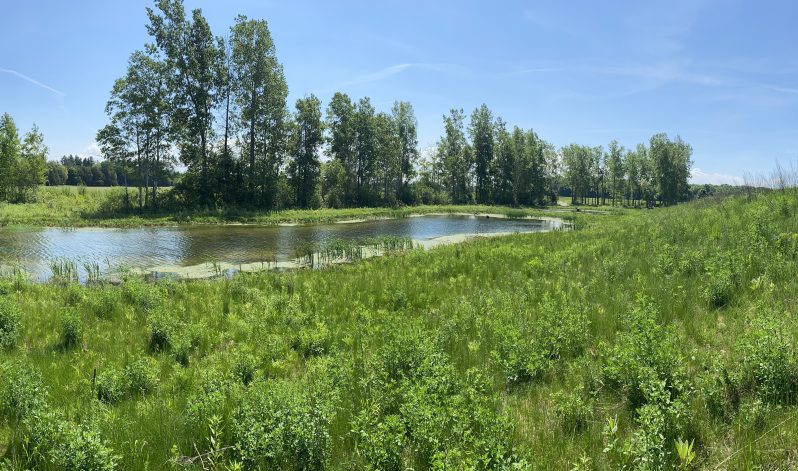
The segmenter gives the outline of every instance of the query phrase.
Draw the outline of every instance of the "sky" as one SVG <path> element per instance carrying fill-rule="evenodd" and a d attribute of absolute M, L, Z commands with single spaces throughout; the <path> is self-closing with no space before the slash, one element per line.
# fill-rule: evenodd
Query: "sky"
<path fill-rule="evenodd" d="M 798 2 L 726 0 L 580 1 L 357 1 L 185 0 L 186 9 L 201 8 L 216 35 L 226 35 L 237 14 L 268 21 L 290 90 L 289 103 L 312 93 L 326 104 L 334 92 L 341 91 L 356 99 L 368 95 L 377 109 L 388 111 L 395 100 L 411 101 L 416 111 L 420 148 L 433 147 L 443 131 L 442 116 L 454 107 L 469 112 L 484 102 L 510 125 L 535 129 L 542 138 L 558 146 L 574 143 L 606 146 L 613 139 L 630 148 L 659 132 L 680 136 L 694 147 L 693 182 L 740 183 L 742 178 L 766 174 L 777 165 L 789 166 L 798 161 L 798 32 Z M 0 113 L 9 112 L 23 132 L 38 124 L 50 149 L 50 160 L 68 154 L 99 156 L 94 135 L 108 120 L 103 110 L 115 79 L 123 76 L 129 55 L 151 40 L 146 31 L 148 1 L 64 0 L 7 0 L 0 16 Z"/>

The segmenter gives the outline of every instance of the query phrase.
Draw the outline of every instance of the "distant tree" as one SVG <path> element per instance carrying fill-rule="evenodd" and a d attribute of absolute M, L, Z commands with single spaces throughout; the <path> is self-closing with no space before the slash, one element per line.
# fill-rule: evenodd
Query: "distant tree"
<path fill-rule="evenodd" d="M 510 134 L 507 129 L 506 124 L 500 117 L 496 122 L 495 129 L 496 157 L 491 166 L 494 202 L 507 205 L 511 205 L 516 204 L 515 172 L 516 168 L 516 149 L 513 144 Z M 490 202 L 487 198 L 483 203 Z M 523 149 L 523 143 L 520 148 Z"/>
<path fill-rule="evenodd" d="M 340 208 L 346 206 L 346 194 L 347 178 L 344 166 L 338 159 L 334 159 L 322 164 L 322 195 L 324 203 L 327 207 L 336 208 Z"/>
<path fill-rule="evenodd" d="M 358 206 L 366 206 L 375 204 L 377 199 L 373 186 L 375 182 L 376 172 L 376 147 L 375 110 L 368 97 L 362 97 L 355 106 L 354 123 L 355 137 L 354 141 L 357 202 Z"/>
<path fill-rule="evenodd" d="M 62 164 L 58 162 L 54 161 L 47 161 L 47 185 L 51 186 L 55 186 L 64 185 L 67 183 L 67 168 Z"/>
<path fill-rule="evenodd" d="M 667 205 L 688 199 L 688 182 L 692 165 L 692 148 L 677 136 L 675 140 L 671 140 L 664 134 L 657 134 L 651 137 L 649 151 L 653 180 L 661 202 Z"/>
<path fill-rule="evenodd" d="M 356 133 L 355 122 L 355 107 L 351 100 L 346 94 L 335 92 L 327 108 L 327 120 L 326 127 L 329 131 L 328 141 L 329 156 L 340 163 L 340 168 L 344 173 L 344 179 L 342 186 L 343 199 L 342 204 L 347 205 L 356 205 L 356 186 L 355 137 Z"/>
<path fill-rule="evenodd" d="M 609 184 L 608 183 L 609 194 L 614 207 L 616 203 L 616 199 L 622 196 L 625 185 L 625 169 L 623 159 L 625 151 L 623 147 L 619 146 L 618 142 L 613 140 L 609 145 L 607 160 L 607 169 Z"/>
<path fill-rule="evenodd" d="M 12 117 L 6 113 L 0 119 L 0 201 L 23 202 L 33 199 L 39 186 L 46 182 L 47 166 L 46 158 L 48 150 L 44 143 L 44 138 L 36 125 L 20 140 L 17 128 Z"/>
<path fill-rule="evenodd" d="M 374 118 L 375 148 L 375 153 L 378 177 L 382 184 L 380 190 L 381 194 L 380 203 L 385 206 L 393 206 L 397 200 L 396 186 L 395 182 L 401 178 L 402 145 L 399 134 L 398 124 L 391 115 L 384 113 L 377 113 Z"/>
<path fill-rule="evenodd" d="M 400 154 L 399 171 L 397 181 L 397 198 L 406 204 L 411 202 L 409 187 L 410 181 L 415 177 L 415 164 L 418 158 L 418 154 L 417 123 L 412 105 L 408 102 L 395 102 L 392 109 L 393 119 L 396 124 L 400 149 Z"/>
<path fill-rule="evenodd" d="M 21 152 L 21 144 L 19 138 L 18 130 L 13 119 L 8 113 L 4 113 L 0 119 L 0 201 L 7 201 L 11 199 L 14 191 L 15 180 L 14 182 L 16 170 L 18 166 Z"/>
<path fill-rule="evenodd" d="M 15 194 L 13 198 L 16 201 L 26 201 L 34 197 L 39 186 L 46 182 L 47 160 L 48 148 L 44 144 L 44 137 L 35 124 L 32 129 L 25 136 L 22 142 L 20 156 L 16 170 L 14 173 L 14 182 Z"/>
<path fill-rule="evenodd" d="M 199 181 L 195 190 L 197 199 L 204 204 L 210 203 L 214 193 L 211 181 L 211 167 L 212 163 L 211 144 L 214 134 L 214 110 L 224 96 L 225 63 L 223 40 L 214 36 L 200 9 L 193 10 L 191 20 L 186 18 L 182 0 L 157 0 L 156 5 L 159 13 L 147 7 L 150 22 L 147 29 L 165 59 L 166 82 L 169 86 L 172 123 L 177 136 L 181 159 L 189 174 L 198 177 Z"/>
<path fill-rule="evenodd" d="M 241 139 L 246 157 L 247 184 L 250 203 L 257 202 L 260 206 L 271 207 L 274 202 L 272 195 L 275 191 L 277 176 L 287 144 L 287 111 L 286 107 L 287 89 L 282 68 L 276 57 L 275 48 L 266 20 L 249 20 L 246 16 L 239 16 L 231 30 L 232 93 L 240 110 L 239 120 L 244 131 Z"/>
<path fill-rule="evenodd" d="M 450 199 L 453 203 L 460 204 L 468 203 L 472 200 L 471 195 L 470 181 L 473 167 L 473 152 L 466 139 L 464 132 L 464 117 L 462 109 L 451 109 L 449 115 L 444 116 L 444 135 L 438 143 L 437 150 L 438 154 L 437 158 L 445 173 L 444 178 Z"/>
<path fill-rule="evenodd" d="M 323 124 L 321 114 L 321 104 L 318 97 L 312 96 L 297 100 L 295 118 L 296 123 L 291 144 L 291 153 L 292 159 L 288 167 L 289 177 L 295 192 L 296 204 L 300 207 L 305 208 L 310 207 L 314 204 L 313 199 L 316 190 L 320 172 L 320 162 L 319 157 L 320 147 L 323 142 Z"/>
<path fill-rule="evenodd" d="M 475 109 L 471 115 L 471 120 L 468 129 L 472 144 L 474 156 L 475 189 L 477 202 L 482 204 L 490 202 L 490 192 L 491 188 L 490 173 L 494 156 L 494 134 L 501 131 L 495 130 L 492 113 L 484 103 L 479 108 Z"/>

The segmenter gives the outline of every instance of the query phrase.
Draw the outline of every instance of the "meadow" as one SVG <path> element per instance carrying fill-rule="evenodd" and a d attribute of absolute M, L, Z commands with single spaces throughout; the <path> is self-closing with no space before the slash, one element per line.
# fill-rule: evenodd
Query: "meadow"
<path fill-rule="evenodd" d="M 21 278 L 0 280 L 0 443 L 1 469 L 603 469 L 791 469 L 798 465 L 796 406 L 798 387 L 798 276 L 798 193 L 776 192 L 764 195 L 704 200 L 657 210 L 575 215 L 577 230 L 479 240 L 425 251 L 417 249 L 325 269 L 240 274 L 228 280 L 146 282 L 132 275 L 120 284 L 31 283 Z"/>
<path fill-rule="evenodd" d="M 494 214 L 516 217 L 550 215 L 547 208 L 519 208 L 489 205 L 441 205 L 407 206 L 394 208 L 376 207 L 349 208 L 291 209 L 269 211 L 251 210 L 239 207 L 192 209 L 178 203 L 170 204 L 169 189 L 159 190 L 164 204 L 158 212 L 148 208 L 140 212 L 136 209 L 137 194 L 134 188 L 129 189 L 130 202 L 135 206 L 126 208 L 124 202 L 124 187 L 110 187 L 42 186 L 38 191 L 35 201 L 17 204 L 0 203 L 0 226 L 55 227 L 125 227 L 224 224 L 243 224 L 266 225 L 325 223 L 338 221 L 406 217 L 417 214 L 449 213 Z M 569 214 L 577 212 L 575 207 L 557 207 L 554 216 L 567 218 Z M 601 210 L 614 210 L 606 207 Z"/>

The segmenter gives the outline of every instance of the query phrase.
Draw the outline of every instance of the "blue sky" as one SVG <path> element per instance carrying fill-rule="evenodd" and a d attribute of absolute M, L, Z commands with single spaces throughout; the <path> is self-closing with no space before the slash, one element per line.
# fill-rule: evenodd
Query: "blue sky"
<path fill-rule="evenodd" d="M 733 177 L 766 173 L 776 165 L 798 162 L 798 33 L 798 2 L 729 0 L 517 2 L 453 1 L 299 1 L 233 0 L 209 2 L 186 0 L 186 9 L 201 7 L 217 35 L 225 34 L 238 13 L 268 21 L 285 69 L 291 101 L 313 92 L 326 103 L 336 90 L 354 97 L 369 96 L 377 108 L 387 110 L 395 99 L 411 100 L 418 116 L 420 147 L 432 147 L 442 132 L 441 116 L 454 106 L 469 111 L 484 102 L 508 123 L 534 129 L 545 139 L 559 146 L 573 142 L 604 146 L 613 138 L 630 147 L 657 132 L 679 134 L 693 146 L 697 181 L 733 181 Z M 0 112 L 9 112 L 24 131 L 36 122 L 44 133 L 54 159 L 68 153 L 95 155 L 94 134 L 106 121 L 104 106 L 114 80 L 124 73 L 129 54 L 147 42 L 145 9 L 152 1 L 11 1 L 3 5 L 0 27 Z"/>

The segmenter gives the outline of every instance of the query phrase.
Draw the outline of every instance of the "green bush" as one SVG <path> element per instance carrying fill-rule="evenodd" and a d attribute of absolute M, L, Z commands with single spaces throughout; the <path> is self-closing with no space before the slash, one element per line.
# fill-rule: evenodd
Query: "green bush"
<path fill-rule="evenodd" d="M 247 385 L 249 384 L 254 380 L 257 369 L 257 362 L 255 357 L 251 354 L 247 352 L 240 352 L 235 359 L 233 366 L 233 374 L 242 384 Z"/>
<path fill-rule="evenodd" d="M 64 348 L 71 348 L 77 346 L 81 343 L 83 335 L 82 321 L 77 311 L 73 309 L 70 309 L 62 314 L 61 325 L 61 346 Z"/>
<path fill-rule="evenodd" d="M 2 416 L 19 420 L 24 418 L 43 409 L 46 405 L 47 391 L 43 385 L 41 373 L 26 364 L 19 362 L 14 363 L 10 362 L 0 365 L 0 410 Z"/>
<path fill-rule="evenodd" d="M 233 423 L 233 435 L 235 440 L 237 457 L 247 466 L 253 468 L 284 468 L 289 467 L 297 469 L 316 470 L 325 468 L 329 459 L 331 446 L 329 426 L 333 416 L 333 409 L 331 404 L 325 402 L 325 398 L 310 394 L 290 382 L 276 381 L 268 384 L 260 384 L 249 390 L 236 414 Z"/>
<path fill-rule="evenodd" d="M 743 392 L 752 392 L 764 401 L 772 403 L 795 403 L 798 392 L 798 350 L 795 345 L 795 337 L 791 330 L 786 318 L 772 314 L 763 314 L 754 318 L 748 325 L 740 342 L 741 359 L 739 357 L 738 383 Z"/>
<path fill-rule="evenodd" d="M 109 320 L 116 318 L 122 307 L 122 298 L 120 290 L 115 287 L 111 287 L 96 291 L 95 290 L 95 295 L 91 297 L 89 302 L 91 311 L 100 319 Z"/>
<path fill-rule="evenodd" d="M 162 311 L 158 311 L 149 316 L 148 322 L 149 334 L 149 347 L 152 352 L 168 351 L 172 348 L 176 340 L 176 336 L 179 329 L 179 323 L 170 315 Z"/>
<path fill-rule="evenodd" d="M 56 414 L 52 412 L 46 412 L 26 419 L 27 437 L 24 446 L 34 468 L 45 467 L 53 467 L 57 469 L 89 471 L 109 471 L 117 469 L 119 459 L 94 427 L 84 424 L 75 424 L 62 419 Z"/>
<path fill-rule="evenodd" d="M 98 400 L 108 404 L 114 404 L 122 400 L 126 393 L 125 379 L 120 371 L 112 367 L 104 368 L 97 376 L 96 381 L 96 390 Z"/>
<path fill-rule="evenodd" d="M 20 315 L 17 305 L 10 300 L 4 297 L 0 297 L 0 349 L 8 349 L 15 346 L 20 333 Z"/>
<path fill-rule="evenodd" d="M 126 385 L 126 389 L 133 394 L 146 394 L 154 390 L 158 384 L 158 365 L 156 361 L 150 358 L 144 357 L 139 357 L 128 363 L 123 370 L 123 377 Z"/>
<path fill-rule="evenodd" d="M 293 348 L 305 358 L 323 355 L 329 353 L 332 343 L 332 336 L 328 327 L 323 323 L 316 323 L 314 326 L 302 328 L 299 333 L 295 336 L 292 344 Z"/>
<path fill-rule="evenodd" d="M 685 363 L 680 353 L 674 333 L 658 324 L 657 313 L 653 305 L 645 298 L 638 300 L 636 307 L 624 321 L 626 331 L 619 332 L 614 346 L 609 350 L 603 370 L 604 377 L 611 386 L 623 392 L 632 407 L 636 408 L 646 403 L 646 386 L 653 381 L 662 381 L 666 389 L 674 398 L 688 389 Z"/>
<path fill-rule="evenodd" d="M 407 445 L 406 440 L 406 431 L 400 415 L 388 415 L 384 417 L 379 416 L 378 407 L 371 407 L 363 409 L 353 421 L 352 428 L 356 443 L 356 454 L 369 468 L 390 471 L 394 470 L 400 471 L 408 468 L 403 459 L 403 453 Z"/>
<path fill-rule="evenodd" d="M 574 306 L 569 304 L 556 303 L 548 298 L 539 307 L 538 316 L 526 326 L 518 327 L 502 325 L 498 333 L 498 348 L 493 353 L 493 357 L 505 374 L 507 381 L 511 384 L 538 379 L 549 371 L 559 359 L 573 357 L 581 353 L 587 341 L 589 323 L 585 314 Z"/>

